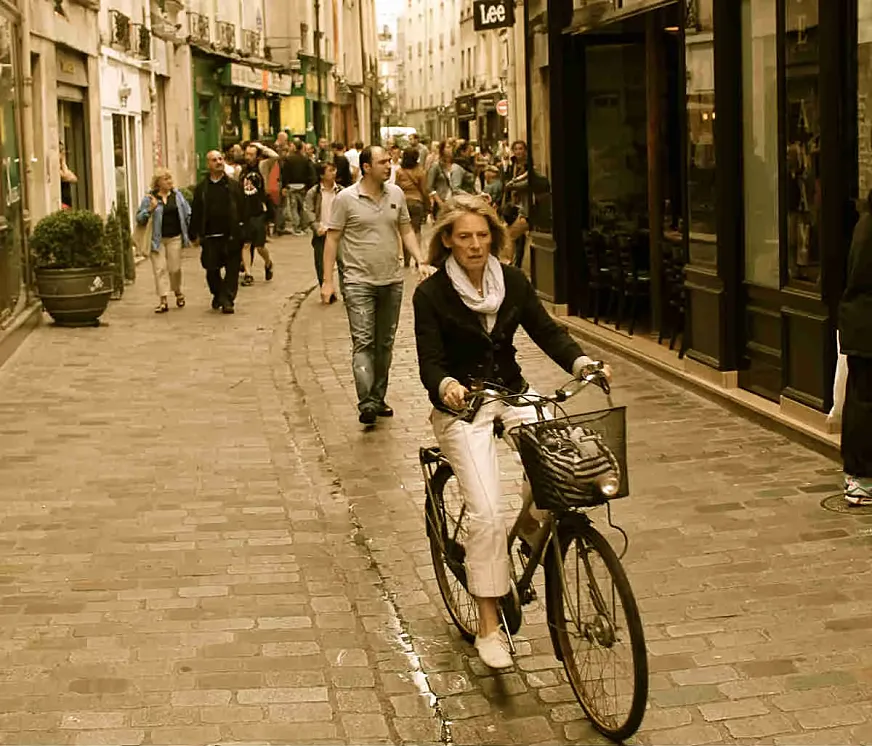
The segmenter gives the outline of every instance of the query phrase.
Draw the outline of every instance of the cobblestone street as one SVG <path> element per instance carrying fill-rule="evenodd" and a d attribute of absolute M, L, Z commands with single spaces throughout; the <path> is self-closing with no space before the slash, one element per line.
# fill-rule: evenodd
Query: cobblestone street
<path fill-rule="evenodd" d="M 110 310 L 101 329 L 38 328 L 0 371 L 0 744 L 215 744 L 219 743 L 606 744 L 587 724 L 552 653 L 542 602 L 526 607 L 515 671 L 493 677 L 448 622 L 433 576 L 422 513 L 423 487 L 416 456 L 419 444 L 432 442 L 426 397 L 417 374 L 408 284 L 388 399 L 397 416 L 366 433 L 357 421 L 345 309 L 317 302 L 308 238 L 275 240 L 276 279 L 266 285 L 258 261 L 255 286 L 241 289 L 236 316 L 213 313 L 194 251 L 185 260 L 187 308 L 155 316 L 150 268 L 140 264 L 137 281 Z M 615 520 L 631 535 L 625 566 L 642 609 L 651 669 L 650 704 L 638 744 L 872 744 L 872 588 L 869 555 L 872 518 L 824 511 L 819 501 L 840 489 L 839 465 L 615 356 L 616 400 L 629 406 L 631 497 L 614 505 Z M 566 377 L 525 339 L 518 345 L 527 378 L 542 391 L 563 383 Z M 517 491 L 519 468 L 503 459 L 507 492 Z M 599 403 L 581 396 L 572 409 Z"/>

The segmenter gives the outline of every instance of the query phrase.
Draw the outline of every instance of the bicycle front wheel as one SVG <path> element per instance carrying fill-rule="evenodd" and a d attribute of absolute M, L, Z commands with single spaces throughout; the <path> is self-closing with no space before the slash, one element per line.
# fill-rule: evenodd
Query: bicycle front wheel
<path fill-rule="evenodd" d="M 468 591 L 465 562 L 468 527 L 464 498 L 452 469 L 447 463 L 438 467 L 432 477 L 425 510 L 431 555 L 436 579 L 443 600 L 451 618 L 463 637 L 469 642 L 473 642 L 478 631 L 478 609 L 476 600 Z"/>
<path fill-rule="evenodd" d="M 644 717 L 648 691 L 648 666 L 642 623 L 629 582 L 617 556 L 607 540 L 584 519 L 565 519 L 560 523 L 558 536 L 562 557 L 558 557 L 553 542 L 546 560 L 546 597 L 553 637 L 570 683 L 580 704 L 596 729 L 614 741 L 624 741 L 637 731 Z"/>

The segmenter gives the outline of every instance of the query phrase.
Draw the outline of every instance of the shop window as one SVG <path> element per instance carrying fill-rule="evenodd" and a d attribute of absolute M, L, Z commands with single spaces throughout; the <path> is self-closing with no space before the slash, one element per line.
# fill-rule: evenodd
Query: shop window
<path fill-rule="evenodd" d="M 688 140 L 688 186 L 689 250 L 692 264 L 716 264 L 716 205 L 715 110 L 713 0 L 701 0 L 694 8 L 694 14 L 689 15 L 685 38 L 686 44 Z"/>
<path fill-rule="evenodd" d="M 745 280 L 756 285 L 775 288 L 780 286 L 779 207 L 778 185 L 779 159 L 776 10 L 772 0 L 743 0 L 742 11 L 743 136 L 745 252 Z"/>
<path fill-rule="evenodd" d="M 645 87 L 645 50 L 642 44 L 588 46 L 586 50 L 586 67 L 588 172 L 591 226 L 632 231 L 647 223 L 648 176 L 647 165 L 647 117 Z"/>
<path fill-rule="evenodd" d="M 788 261 L 789 278 L 794 281 L 816 283 L 820 275 L 820 214 L 821 210 L 820 171 L 819 37 L 818 16 L 818 0 L 786 0 L 784 65 L 785 69 L 786 109 L 784 113 L 786 126 L 787 166 L 786 170 Z"/>

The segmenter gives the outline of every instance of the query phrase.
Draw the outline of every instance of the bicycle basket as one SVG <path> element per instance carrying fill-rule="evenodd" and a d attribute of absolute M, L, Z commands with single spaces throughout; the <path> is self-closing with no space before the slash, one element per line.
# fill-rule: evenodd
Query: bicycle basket
<path fill-rule="evenodd" d="M 541 509 L 558 512 L 601 505 L 608 499 L 626 497 L 629 493 L 626 448 L 626 407 L 618 407 L 609 409 L 523 425 L 514 429 L 512 433 L 532 488 L 536 505 Z M 607 499 L 598 488 L 604 478 L 617 480 L 618 486 L 617 493 Z"/>

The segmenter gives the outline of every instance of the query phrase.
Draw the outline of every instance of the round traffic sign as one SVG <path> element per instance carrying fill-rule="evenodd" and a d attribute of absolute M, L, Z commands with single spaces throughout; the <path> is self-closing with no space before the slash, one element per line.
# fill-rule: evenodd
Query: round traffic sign
<path fill-rule="evenodd" d="M 509 105 L 508 107 L 508 102 L 505 98 L 501 100 L 496 103 L 496 110 L 499 115 L 504 117 L 508 115 Z"/>

